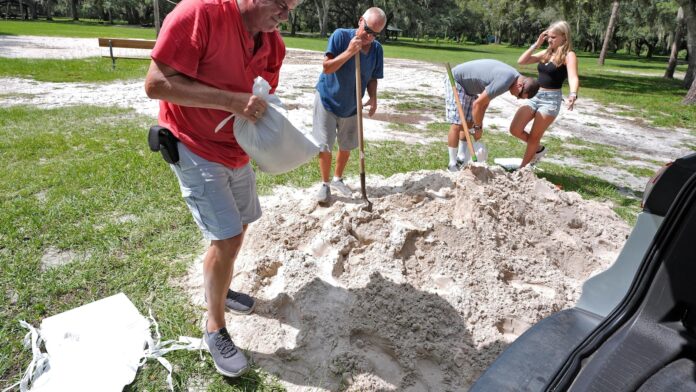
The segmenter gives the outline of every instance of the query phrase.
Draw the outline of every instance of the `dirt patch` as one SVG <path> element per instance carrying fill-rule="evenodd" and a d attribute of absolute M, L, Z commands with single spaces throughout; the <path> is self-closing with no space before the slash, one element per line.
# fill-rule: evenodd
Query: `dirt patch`
<path fill-rule="evenodd" d="M 583 280 L 613 263 L 630 229 L 606 204 L 584 201 L 578 194 L 564 192 L 527 169 L 510 175 L 499 168 L 480 165 L 455 173 L 425 171 L 396 175 L 387 179 L 369 178 L 368 192 L 375 208 L 371 214 L 360 210 L 361 200 L 335 199 L 328 208 L 318 207 L 311 198 L 312 191 L 283 188 L 263 200 L 264 216 L 251 226 L 236 268 L 235 288 L 251 292 L 260 299 L 255 316 L 228 316 L 228 325 L 234 339 L 261 367 L 277 375 L 290 391 L 339 390 L 457 391 L 466 389 L 506 345 L 539 319 L 575 303 Z M 203 304 L 201 262 L 192 265 L 189 285 L 194 302 Z M 347 183 L 355 189 L 360 187 L 355 180 Z"/>
<path fill-rule="evenodd" d="M 407 124 L 420 123 L 429 120 L 427 117 L 420 114 L 408 113 L 375 113 L 372 119 L 391 123 L 402 124 Z"/>
<path fill-rule="evenodd" d="M 53 268 L 69 264 L 77 260 L 85 258 L 73 251 L 69 250 L 62 250 L 52 247 L 46 250 L 41 259 L 41 271 L 45 271 Z"/>

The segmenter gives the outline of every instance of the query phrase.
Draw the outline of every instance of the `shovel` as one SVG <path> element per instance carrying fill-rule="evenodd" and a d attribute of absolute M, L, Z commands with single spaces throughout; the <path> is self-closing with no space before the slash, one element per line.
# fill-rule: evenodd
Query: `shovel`
<path fill-rule="evenodd" d="M 357 119 L 358 125 L 358 132 L 360 160 L 360 178 L 362 198 L 366 203 L 361 207 L 364 211 L 371 212 L 372 210 L 372 203 L 368 200 L 366 192 L 364 148 L 362 112 L 362 96 L 360 66 L 360 52 L 355 54 L 355 68 L 356 90 Z"/>
<path fill-rule="evenodd" d="M 446 66 L 450 83 L 453 90 L 453 94 L 455 98 L 456 103 L 460 119 L 463 127 L 468 148 L 472 158 L 473 162 L 477 162 L 477 157 L 473 149 L 471 138 L 465 116 L 456 86 L 454 77 L 452 73 L 450 64 L 446 62 Z"/>

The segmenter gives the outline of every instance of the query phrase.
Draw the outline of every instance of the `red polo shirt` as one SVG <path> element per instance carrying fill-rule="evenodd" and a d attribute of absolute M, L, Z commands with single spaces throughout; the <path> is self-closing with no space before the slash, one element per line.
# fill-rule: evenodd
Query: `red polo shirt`
<path fill-rule="evenodd" d="M 244 27 L 239 9 L 235 0 L 182 0 L 165 19 L 151 57 L 202 83 L 222 90 L 251 93 L 254 79 L 260 75 L 269 82 L 273 92 L 278 85 L 280 68 L 285 55 L 285 46 L 278 32 L 260 33 L 261 44 L 254 54 L 254 38 Z M 229 121 L 219 132 L 215 133 L 215 127 L 231 113 L 218 110 L 181 106 L 162 100 L 160 104 L 159 124 L 168 128 L 192 151 L 207 160 L 220 163 L 231 168 L 238 168 L 248 163 L 249 158 L 236 141 L 233 132 L 233 121 Z"/>

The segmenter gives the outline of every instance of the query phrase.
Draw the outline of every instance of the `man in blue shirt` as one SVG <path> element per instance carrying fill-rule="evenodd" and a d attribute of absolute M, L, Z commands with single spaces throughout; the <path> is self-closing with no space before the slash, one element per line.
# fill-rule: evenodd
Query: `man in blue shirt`
<path fill-rule="evenodd" d="M 374 7 L 367 10 L 359 20 L 358 29 L 338 29 L 330 36 L 323 64 L 323 71 L 316 86 L 313 121 L 313 135 L 320 146 L 319 165 L 323 183 L 316 197 L 320 203 L 327 202 L 331 197 L 330 186 L 346 197 L 351 197 L 352 191 L 344 184 L 342 176 L 352 150 L 358 147 L 357 106 L 356 102 L 355 53 L 360 53 L 361 90 L 363 96 L 366 90 L 369 98 L 364 105 L 370 107 L 368 115 L 372 116 L 377 108 L 377 79 L 383 78 L 383 49 L 375 39 L 386 25 L 386 15 L 380 8 Z M 333 145 L 337 139 L 339 149 L 336 160 L 333 181 L 329 182 Z"/>

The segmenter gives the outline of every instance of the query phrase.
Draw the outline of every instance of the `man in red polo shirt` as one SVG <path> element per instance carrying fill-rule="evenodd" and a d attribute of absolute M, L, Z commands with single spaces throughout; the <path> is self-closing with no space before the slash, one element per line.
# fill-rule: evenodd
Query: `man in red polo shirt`
<path fill-rule="evenodd" d="M 273 92 L 278 84 L 280 68 L 285 55 L 285 46 L 277 29 L 278 24 L 288 19 L 288 14 L 300 0 L 182 0 L 166 18 L 152 54 L 152 60 L 145 82 L 146 93 L 151 98 L 160 100 L 159 124 L 171 130 L 178 139 L 179 162 L 170 166 L 179 180 L 182 195 L 204 236 L 210 243 L 204 261 L 204 282 L 208 312 L 204 338 L 218 370 L 223 375 L 236 378 L 249 368 L 245 356 L 233 343 L 226 328 L 225 309 L 247 314 L 253 311 L 254 301 L 250 296 L 232 291 L 230 287 L 235 259 L 241 247 L 247 226 L 262 215 L 256 190 L 255 175 L 249 163 L 249 158 L 236 141 L 233 132 L 233 121 L 229 121 L 219 132 L 215 132 L 217 125 L 231 113 L 253 122 L 262 117 L 267 106 L 265 102 L 251 93 L 254 78 L 261 76 L 269 82 Z"/>

